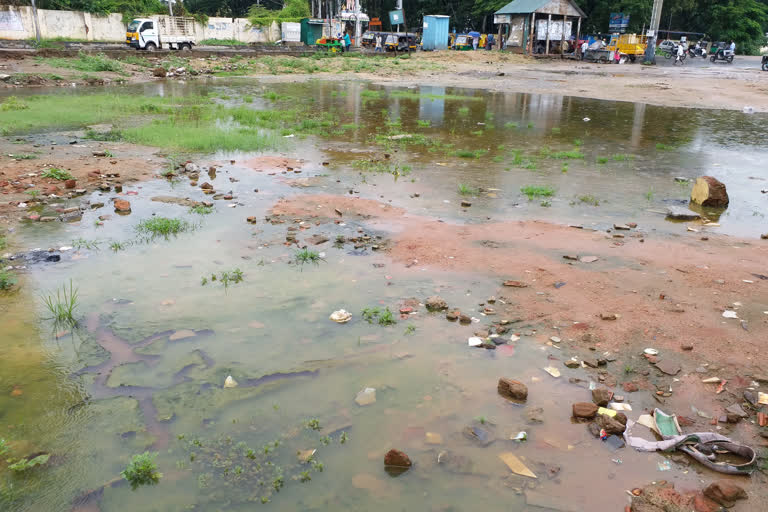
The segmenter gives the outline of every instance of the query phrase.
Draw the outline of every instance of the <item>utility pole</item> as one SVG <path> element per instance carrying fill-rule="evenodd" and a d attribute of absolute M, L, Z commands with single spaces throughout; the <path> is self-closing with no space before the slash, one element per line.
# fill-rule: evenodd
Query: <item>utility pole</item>
<path fill-rule="evenodd" d="M 655 49 L 662 8 L 663 4 L 663 0 L 654 0 L 649 28 L 647 35 L 647 45 L 644 58 L 644 62 L 650 64 L 655 64 Z"/>
<path fill-rule="evenodd" d="M 34 24 L 35 28 L 36 36 L 37 43 L 40 43 L 41 39 L 41 35 L 39 25 L 37 8 L 36 7 L 35 0 L 31 0 L 31 4 L 33 13 Z"/>
<path fill-rule="evenodd" d="M 172 4 L 173 0 L 168 0 L 169 13 L 171 17 L 172 16 L 173 16 Z"/>
<path fill-rule="evenodd" d="M 361 9 L 360 4 L 361 0 L 355 0 L 355 47 L 360 49 L 361 45 L 361 20 L 360 22 Z"/>

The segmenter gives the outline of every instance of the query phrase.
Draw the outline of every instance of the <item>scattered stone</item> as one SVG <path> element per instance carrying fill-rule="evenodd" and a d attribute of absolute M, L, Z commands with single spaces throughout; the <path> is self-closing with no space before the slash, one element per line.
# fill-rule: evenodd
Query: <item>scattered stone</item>
<path fill-rule="evenodd" d="M 681 348 L 683 351 L 692 351 L 694 347 L 693 345 L 689 344 L 683 344 L 682 343 Z"/>
<path fill-rule="evenodd" d="M 316 234 L 306 240 L 309 243 L 313 245 L 319 245 L 325 243 L 329 241 L 328 237 L 320 234 Z"/>
<path fill-rule="evenodd" d="M 591 368 L 598 368 L 599 364 L 599 360 L 592 358 L 587 358 L 589 359 L 584 359 L 583 361 L 585 365 Z"/>
<path fill-rule="evenodd" d="M 622 387 L 624 391 L 628 393 L 637 392 L 639 388 L 638 387 L 636 383 L 632 382 L 625 382 Z"/>
<path fill-rule="evenodd" d="M 742 499 L 747 499 L 748 495 L 744 489 L 726 480 L 719 480 L 712 483 L 703 490 L 703 494 L 708 498 L 727 508 L 730 508 L 734 506 L 736 501 Z"/>
<path fill-rule="evenodd" d="M 507 378 L 500 378 L 498 382 L 497 389 L 498 393 L 504 397 L 516 401 L 527 401 L 528 390 L 526 385 L 518 381 Z"/>
<path fill-rule="evenodd" d="M 587 426 L 588 431 L 595 437 L 598 438 L 601 436 L 600 430 L 601 430 L 599 426 L 594 422 L 589 422 Z"/>
<path fill-rule="evenodd" d="M 579 261 L 583 263 L 591 263 L 599 260 L 600 259 L 596 256 L 583 256 L 579 258 Z"/>
<path fill-rule="evenodd" d="M 617 320 L 620 316 L 614 313 L 601 313 L 599 317 L 603 320 L 612 320 L 610 321 Z"/>
<path fill-rule="evenodd" d="M 251 217 L 247 217 L 246 221 L 251 224 L 256 224 L 257 222 L 257 217 L 253 216 L 249 216 Z"/>
<path fill-rule="evenodd" d="M 744 411 L 740 404 L 736 403 L 726 408 L 726 413 L 732 414 L 741 418 L 747 418 L 748 414 Z"/>
<path fill-rule="evenodd" d="M 512 280 L 508 280 L 503 283 L 504 286 L 510 287 L 521 288 L 525 288 L 529 285 L 520 281 Z"/>
<path fill-rule="evenodd" d="M 208 182 L 204 182 L 204 183 L 200 185 L 200 188 L 204 190 L 213 190 L 213 186 L 209 183 Z"/>
<path fill-rule="evenodd" d="M 456 310 L 454 311 L 450 311 L 446 313 L 446 318 L 450 321 L 455 321 L 461 316 L 460 311 Z"/>
<path fill-rule="evenodd" d="M 167 72 L 164 68 L 160 67 L 153 68 L 152 73 L 153 77 L 166 77 Z"/>
<path fill-rule="evenodd" d="M 662 372 L 666 374 L 674 376 L 681 370 L 680 365 L 669 360 L 665 358 L 665 360 L 656 362 L 656 368 Z"/>
<path fill-rule="evenodd" d="M 186 198 L 181 198 L 173 196 L 153 196 L 150 200 L 154 202 L 159 202 L 167 204 L 175 204 L 186 207 L 194 207 L 199 205 L 199 202 Z"/>
<path fill-rule="evenodd" d="M 678 220 L 696 220 L 701 218 L 701 215 L 690 210 L 689 209 L 676 206 L 671 206 L 667 208 L 667 219 Z"/>
<path fill-rule="evenodd" d="M 366 406 L 372 404 L 376 402 L 376 389 L 374 388 L 366 387 L 357 394 L 355 398 L 355 402 L 360 406 Z"/>
<path fill-rule="evenodd" d="M 463 314 L 462 314 L 459 316 L 459 320 L 460 324 L 467 325 L 471 323 L 471 317 L 467 315 Z"/>
<path fill-rule="evenodd" d="M 598 407 L 596 404 L 587 402 L 580 402 L 572 404 L 572 413 L 575 418 L 590 419 L 594 418 L 597 414 Z"/>
<path fill-rule="evenodd" d="M 495 441 L 495 437 L 491 430 L 481 425 L 470 425 L 461 430 L 464 436 L 476 442 L 481 446 L 485 447 L 491 444 Z"/>
<path fill-rule="evenodd" d="M 599 406 L 604 407 L 608 405 L 611 400 L 613 396 L 613 392 L 607 389 L 603 388 L 597 388 L 592 391 L 592 398 L 593 402 Z"/>
<path fill-rule="evenodd" d="M 534 408 L 527 408 L 525 415 L 528 423 L 543 423 L 544 419 L 544 409 L 541 407 Z"/>
<path fill-rule="evenodd" d="M 574 369 L 574 368 L 578 368 L 580 365 L 579 361 L 575 359 L 570 359 L 563 362 L 566 367 Z"/>
<path fill-rule="evenodd" d="M 576 255 L 563 255 L 563 258 L 567 260 L 576 261 L 578 260 L 578 256 Z"/>
<path fill-rule="evenodd" d="M 711 207 L 724 208 L 728 206 L 729 202 L 729 198 L 724 184 L 715 178 L 710 176 L 702 176 L 697 179 L 693 187 L 691 194 L 691 201 L 696 204 L 706 207 Z"/>
<path fill-rule="evenodd" d="M 390 466 L 404 468 L 410 468 L 412 465 L 412 463 L 408 456 L 403 452 L 392 448 L 389 452 L 387 452 L 384 458 L 384 466 Z"/>
<path fill-rule="evenodd" d="M 614 224 L 614 229 L 619 230 L 629 230 L 631 229 L 630 226 L 623 224 Z"/>
<path fill-rule="evenodd" d="M 600 415 L 597 421 L 598 425 L 610 435 L 622 436 L 626 428 L 626 426 L 616 419 L 606 415 Z"/>
<path fill-rule="evenodd" d="M 116 212 L 121 213 L 127 213 L 131 212 L 131 205 L 129 201 L 121 199 L 114 199 L 114 208 Z"/>
<path fill-rule="evenodd" d="M 224 388 L 234 388 L 238 386 L 238 384 L 236 380 L 232 378 L 232 376 L 231 375 L 226 377 L 224 385 Z"/>
<path fill-rule="evenodd" d="M 463 200 L 461 202 L 461 207 L 471 207 L 472 205 L 471 201 Z"/>
<path fill-rule="evenodd" d="M 426 299 L 425 304 L 428 311 L 438 311 L 445 310 L 448 308 L 447 304 L 445 300 L 438 296 L 431 296 Z"/>
<path fill-rule="evenodd" d="M 429 432 L 425 432 L 425 443 L 431 445 L 438 445 L 443 443 L 443 438 L 439 433 Z"/>

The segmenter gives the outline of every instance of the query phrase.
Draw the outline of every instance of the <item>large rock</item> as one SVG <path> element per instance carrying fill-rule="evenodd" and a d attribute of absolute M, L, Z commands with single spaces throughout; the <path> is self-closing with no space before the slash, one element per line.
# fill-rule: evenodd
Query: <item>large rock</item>
<path fill-rule="evenodd" d="M 385 454 L 384 461 L 385 466 L 389 466 L 401 468 L 408 468 L 412 466 L 412 463 L 408 456 L 403 452 L 395 449 L 391 449 L 390 451 Z"/>
<path fill-rule="evenodd" d="M 747 499 L 748 495 L 744 489 L 726 480 L 719 480 L 714 482 L 704 489 L 703 494 L 707 497 L 725 507 L 729 508 L 734 506 L 736 501 L 740 499 Z"/>
<path fill-rule="evenodd" d="M 131 212 L 131 205 L 129 201 L 120 199 L 114 199 L 114 208 L 116 212 L 128 213 Z"/>
<path fill-rule="evenodd" d="M 710 175 L 697 178 L 691 193 L 691 201 L 702 206 L 724 208 L 728 206 L 729 202 L 729 198 L 724 184 Z"/>
<path fill-rule="evenodd" d="M 518 381 L 507 378 L 499 378 L 497 389 L 499 394 L 506 398 L 517 401 L 523 401 L 527 400 L 528 389 L 526 385 Z"/>
<path fill-rule="evenodd" d="M 600 415 L 597 422 L 600 427 L 606 431 L 609 435 L 613 435 L 622 436 L 626 428 L 626 426 L 619 421 L 606 415 Z"/>
<path fill-rule="evenodd" d="M 613 392 L 607 389 L 603 388 L 597 388 L 592 391 L 592 398 L 593 402 L 599 406 L 605 407 L 609 403 L 613 396 Z"/>
<path fill-rule="evenodd" d="M 595 417 L 597 413 L 598 407 L 596 404 L 588 402 L 580 402 L 572 404 L 572 413 L 575 418 L 591 419 Z"/>
<path fill-rule="evenodd" d="M 438 296 L 432 296 L 427 298 L 425 302 L 426 308 L 430 311 L 438 311 L 445 310 L 448 308 L 447 304 L 445 300 Z"/>

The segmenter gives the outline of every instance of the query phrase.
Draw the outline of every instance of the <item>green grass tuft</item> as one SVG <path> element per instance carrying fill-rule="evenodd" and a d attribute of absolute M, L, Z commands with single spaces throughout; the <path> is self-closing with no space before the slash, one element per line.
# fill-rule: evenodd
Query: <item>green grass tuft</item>
<path fill-rule="evenodd" d="M 162 474 L 157 471 L 157 465 L 154 461 L 158 454 L 156 453 L 145 452 L 145 453 L 133 456 L 126 469 L 121 472 L 122 477 L 130 483 L 132 490 L 136 490 L 140 485 L 156 485 L 162 477 Z"/>
<path fill-rule="evenodd" d="M 551 197 L 555 194 L 555 190 L 549 186 L 537 186 L 529 185 L 521 188 L 521 192 L 525 195 L 531 200 L 535 198 L 544 197 Z"/>
<path fill-rule="evenodd" d="M 68 288 L 65 284 L 61 289 L 56 290 L 55 295 L 52 293 L 42 297 L 43 303 L 51 315 L 48 319 L 54 321 L 54 329 L 64 326 L 73 327 L 77 325 L 77 321 L 75 318 L 75 312 L 78 306 L 79 290 L 73 286 L 71 279 Z"/>
<path fill-rule="evenodd" d="M 69 180 L 73 179 L 73 177 L 68 171 L 54 167 L 49 167 L 51 168 L 47 168 L 42 172 L 41 177 L 45 178 L 54 179 L 62 181 Z"/>
<path fill-rule="evenodd" d="M 182 232 L 190 230 L 193 226 L 188 222 L 184 220 L 176 218 L 156 217 L 143 220 L 136 226 L 136 231 L 141 234 L 148 235 L 152 237 L 161 236 L 167 238 L 171 235 L 176 235 Z"/>
<path fill-rule="evenodd" d="M 478 194 L 478 190 L 467 185 L 463 184 L 459 184 L 458 187 L 458 193 L 461 195 L 471 195 L 473 196 Z"/>

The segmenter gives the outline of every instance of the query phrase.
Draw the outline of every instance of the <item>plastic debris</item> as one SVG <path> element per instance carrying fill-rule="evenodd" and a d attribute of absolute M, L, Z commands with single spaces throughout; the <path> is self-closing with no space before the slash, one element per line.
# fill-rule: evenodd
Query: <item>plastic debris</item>
<path fill-rule="evenodd" d="M 721 380 L 717 390 L 716 389 L 716 394 L 719 394 L 723 392 L 728 381 L 726 380 Z"/>
<path fill-rule="evenodd" d="M 608 404 L 609 408 L 616 411 L 632 411 L 632 409 L 631 405 L 624 403 L 620 403 L 612 402 Z"/>
<path fill-rule="evenodd" d="M 725 318 L 735 319 L 738 319 L 738 316 L 736 312 L 731 310 L 727 310 L 722 313 L 722 316 Z"/>
<path fill-rule="evenodd" d="M 597 388 L 597 384 L 593 381 L 590 381 L 588 387 L 589 390 L 593 390 Z"/>
<path fill-rule="evenodd" d="M 551 367 L 547 367 L 542 369 L 553 377 L 556 378 L 560 377 L 561 373 L 560 372 L 557 368 Z"/>
<path fill-rule="evenodd" d="M 552 341 L 554 343 L 560 343 L 562 339 L 556 336 L 552 336 L 551 338 L 550 336 L 550 341 Z"/>
<path fill-rule="evenodd" d="M 317 451 L 316 449 L 309 449 L 307 450 L 299 450 L 297 453 L 297 457 L 300 462 L 305 463 L 309 461 Z"/>
<path fill-rule="evenodd" d="M 658 350 L 654 348 L 646 348 L 644 351 L 645 354 L 653 356 L 658 355 Z"/>
<path fill-rule="evenodd" d="M 479 346 L 483 344 L 483 340 L 481 338 L 477 337 L 472 337 L 468 338 L 468 344 L 470 347 L 474 347 Z"/>
<path fill-rule="evenodd" d="M 621 437 L 614 435 L 610 435 L 604 440 L 606 445 L 611 451 L 615 451 L 622 448 L 626 446 L 625 442 Z"/>
<path fill-rule="evenodd" d="M 350 313 L 343 309 L 334 312 L 330 316 L 331 320 L 337 323 L 345 323 L 349 321 L 352 317 L 351 313 Z"/>
<path fill-rule="evenodd" d="M 679 425 L 676 415 L 669 415 L 657 408 L 654 411 L 653 419 L 656 426 L 656 431 L 659 432 L 662 437 L 669 437 L 682 434 L 682 431 Z"/>
<path fill-rule="evenodd" d="M 510 439 L 513 440 L 520 442 L 526 441 L 528 436 L 527 437 L 527 432 L 523 431 L 519 431 L 516 435 L 510 436 Z"/>
<path fill-rule="evenodd" d="M 510 341 L 514 341 L 512 342 L 518 341 L 520 340 L 520 336 L 514 334 L 510 336 Z"/>
<path fill-rule="evenodd" d="M 359 406 L 364 406 L 372 404 L 376 402 L 376 389 L 367 387 L 356 394 L 355 401 Z"/>
<path fill-rule="evenodd" d="M 584 117 L 583 120 L 584 122 L 588 122 L 592 120 L 588 117 Z"/>
<path fill-rule="evenodd" d="M 657 465 L 659 471 L 667 471 L 671 469 L 671 464 L 669 460 L 660 461 Z"/>
<path fill-rule="evenodd" d="M 533 478 L 538 478 L 517 456 L 510 452 L 504 452 L 499 455 L 499 457 L 508 467 L 512 472 L 519 475 L 528 477 Z"/>
<path fill-rule="evenodd" d="M 617 411 L 615 410 L 610 409 L 602 407 L 599 407 L 597 413 L 601 415 L 605 415 L 610 417 L 614 417 L 617 415 Z"/>
<path fill-rule="evenodd" d="M 618 458 L 614 459 L 610 459 L 616 464 L 619 465 L 623 464 L 623 460 Z"/>
<path fill-rule="evenodd" d="M 224 384 L 224 388 L 234 388 L 238 386 L 238 383 L 231 375 L 226 377 Z"/>
<path fill-rule="evenodd" d="M 762 405 L 768 405 L 768 393 L 758 392 L 758 403 Z"/>
<path fill-rule="evenodd" d="M 721 381 L 722 380 L 718 377 L 711 377 L 702 380 L 702 383 L 720 383 Z"/>

